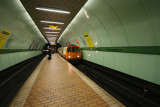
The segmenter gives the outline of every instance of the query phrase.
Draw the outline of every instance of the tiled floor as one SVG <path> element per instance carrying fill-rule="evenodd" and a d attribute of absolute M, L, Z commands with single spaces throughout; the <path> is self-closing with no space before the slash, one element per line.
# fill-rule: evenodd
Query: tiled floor
<path fill-rule="evenodd" d="M 39 73 L 36 80 L 33 85 L 31 90 L 27 98 L 23 100 L 21 99 L 24 103 L 20 105 L 17 103 L 18 98 L 15 99 L 14 103 L 11 104 L 12 107 L 23 107 L 21 106 L 28 107 L 123 107 L 123 105 L 116 100 L 106 92 L 93 82 L 84 75 L 70 64 L 62 58 L 57 54 L 53 54 L 55 55 L 52 55 L 52 60 L 47 60 L 46 56 L 44 60 L 43 59 L 44 64 L 42 65 L 41 63 L 41 68 L 39 68 Z"/>

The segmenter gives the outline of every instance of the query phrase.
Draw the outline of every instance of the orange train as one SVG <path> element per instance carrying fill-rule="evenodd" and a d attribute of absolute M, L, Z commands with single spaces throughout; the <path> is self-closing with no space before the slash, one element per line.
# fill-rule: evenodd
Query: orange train
<path fill-rule="evenodd" d="M 81 59 L 81 51 L 79 47 L 75 45 L 69 45 L 64 47 L 58 48 L 58 53 L 67 60 L 73 62 L 79 62 L 77 61 Z"/>

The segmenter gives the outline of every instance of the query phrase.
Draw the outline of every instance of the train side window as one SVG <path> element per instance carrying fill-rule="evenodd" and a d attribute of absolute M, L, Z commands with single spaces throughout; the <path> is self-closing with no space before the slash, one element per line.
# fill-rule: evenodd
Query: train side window
<path fill-rule="evenodd" d="M 80 52 L 79 47 L 76 47 L 76 52 Z"/>
<path fill-rule="evenodd" d="M 72 47 L 72 52 L 75 52 L 75 47 Z"/>
<path fill-rule="evenodd" d="M 66 46 L 63 50 L 63 54 L 66 54 Z"/>
<path fill-rule="evenodd" d="M 68 53 L 71 52 L 71 47 L 68 47 L 67 50 Z"/>

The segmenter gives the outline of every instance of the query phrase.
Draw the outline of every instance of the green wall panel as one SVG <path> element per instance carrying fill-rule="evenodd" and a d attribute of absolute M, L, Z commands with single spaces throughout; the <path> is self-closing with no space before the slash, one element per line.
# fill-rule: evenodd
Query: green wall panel
<path fill-rule="evenodd" d="M 160 65 L 159 67 L 160 63 L 160 54 L 158 57 L 157 55 L 157 59 L 156 72 L 156 77 L 155 81 L 158 85 L 160 82 Z"/>
<path fill-rule="evenodd" d="M 89 62 L 88 52 L 90 51 L 82 51 L 82 58 L 88 60 Z"/>
<path fill-rule="evenodd" d="M 104 59 L 103 52 L 99 51 L 98 51 L 94 54 L 96 54 L 95 57 L 96 57 L 95 62 L 96 63 L 100 65 L 103 65 L 103 59 L 104 61 L 103 57 Z"/>
<path fill-rule="evenodd" d="M 13 54 L 8 54 L 9 65 L 11 66 L 15 64 L 15 55 Z"/>
<path fill-rule="evenodd" d="M 114 64 L 114 69 L 120 71 L 124 73 L 130 74 L 130 54 L 126 53 L 114 53 L 114 61 L 115 59 Z"/>
<path fill-rule="evenodd" d="M 85 51 L 83 55 L 85 56 L 83 56 L 86 60 L 90 61 L 91 60 L 90 55 L 90 51 Z"/>
<path fill-rule="evenodd" d="M 81 50 L 95 51 L 99 51 L 114 52 L 129 53 L 131 53 L 144 54 L 159 55 L 160 55 L 160 46 L 139 46 L 137 47 L 81 47 Z"/>
<path fill-rule="evenodd" d="M 1 54 L 1 61 L 0 59 L 1 64 L 1 68 L 0 66 L 1 70 L 5 68 L 7 68 L 8 64 L 9 66 L 9 61 L 8 54 L 6 54 L 2 56 Z"/>
<path fill-rule="evenodd" d="M 96 56 L 95 58 L 96 54 L 94 51 L 90 51 L 89 54 L 91 56 L 87 56 L 90 57 L 90 61 L 92 62 L 96 62 Z"/>
<path fill-rule="evenodd" d="M 97 52 L 93 51 L 90 53 L 91 55 L 90 61 L 92 62 L 96 62 L 96 56 L 95 58 L 96 54 L 96 53 Z"/>
<path fill-rule="evenodd" d="M 42 51 L 30 51 L 28 52 L 20 52 L 12 53 L 0 54 L 0 60 L 1 58 L 0 63 L 0 71 L 1 71 L 11 66 L 13 66 L 13 65 L 21 62 L 28 59 L 38 55 L 42 54 Z"/>
<path fill-rule="evenodd" d="M 137 55 L 133 54 L 132 56 L 131 54 L 131 74 L 135 76 L 143 79 L 146 80 L 153 82 L 155 82 L 156 70 L 156 57 L 158 56 L 154 55 Z"/>
<path fill-rule="evenodd" d="M 0 72 L 2 68 L 2 61 L 0 61 Z M 0 55 L 0 59 L 2 59 L 2 55 Z"/>
<path fill-rule="evenodd" d="M 114 53 L 112 52 L 104 52 L 104 66 L 106 66 L 110 68 L 114 68 Z"/>
<path fill-rule="evenodd" d="M 19 62 L 19 53 L 11 53 L 14 54 L 15 58 L 14 57 L 15 61 L 15 64 Z"/>

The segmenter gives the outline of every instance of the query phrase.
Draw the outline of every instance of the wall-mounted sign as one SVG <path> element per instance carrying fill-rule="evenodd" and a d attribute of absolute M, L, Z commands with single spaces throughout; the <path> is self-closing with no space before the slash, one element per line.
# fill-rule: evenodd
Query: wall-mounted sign
<path fill-rule="evenodd" d="M 10 32 L 6 30 L 2 30 L 0 34 L 0 49 L 2 49 L 5 43 L 5 42 L 11 33 L 12 32 Z"/>
<path fill-rule="evenodd" d="M 3 44 L 3 48 L 9 48 L 7 47 L 11 46 L 11 42 L 15 39 L 12 38 L 14 38 L 14 34 L 12 33 L 11 33 L 6 40 L 4 46 Z"/>
<path fill-rule="evenodd" d="M 88 47 L 94 47 L 93 43 L 91 39 L 88 34 L 86 34 L 82 36 L 85 38 L 85 39 L 88 45 Z"/>
<path fill-rule="evenodd" d="M 74 39 L 78 46 L 80 47 L 80 45 L 77 39 L 76 38 Z"/>

